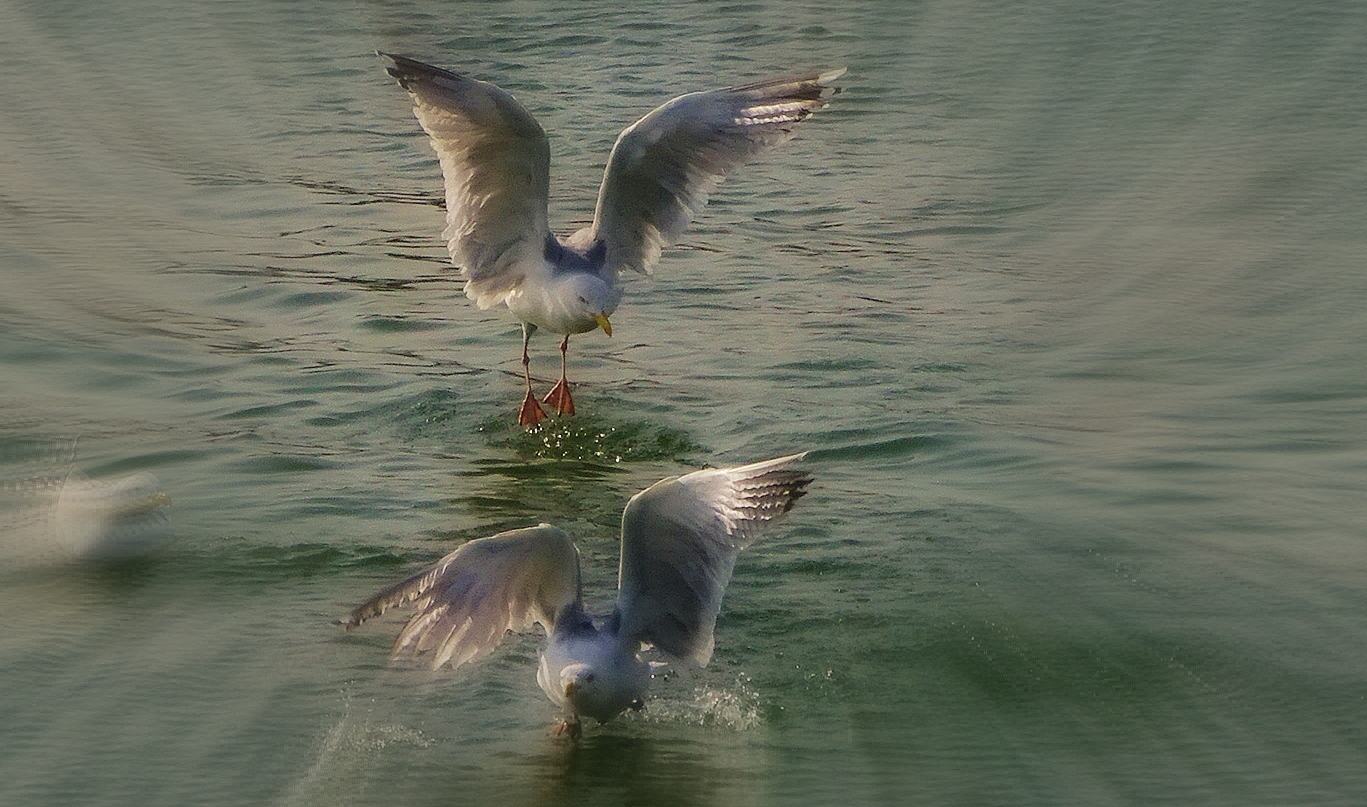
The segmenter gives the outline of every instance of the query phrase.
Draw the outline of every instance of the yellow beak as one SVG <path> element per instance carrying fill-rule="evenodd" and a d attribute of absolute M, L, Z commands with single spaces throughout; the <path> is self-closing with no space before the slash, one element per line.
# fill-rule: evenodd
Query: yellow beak
<path fill-rule="evenodd" d="M 608 337 L 612 337 L 612 326 L 607 316 L 603 314 L 595 314 L 594 318 L 598 325 L 605 333 Z"/>

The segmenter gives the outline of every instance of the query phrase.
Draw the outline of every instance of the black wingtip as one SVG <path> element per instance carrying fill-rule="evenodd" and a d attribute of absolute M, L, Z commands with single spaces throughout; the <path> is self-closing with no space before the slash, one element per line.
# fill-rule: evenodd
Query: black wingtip
<path fill-rule="evenodd" d="M 386 67 L 387 72 L 393 73 L 397 69 L 398 69 L 405 63 L 412 63 L 416 60 L 400 55 L 387 52 L 380 50 L 376 50 L 375 54 L 381 58 L 386 60 L 390 63 Z"/>
<path fill-rule="evenodd" d="M 413 58 L 377 50 L 377 55 L 391 62 L 386 68 L 386 72 L 397 80 L 400 85 L 407 89 L 410 83 L 418 81 L 439 82 L 459 82 L 466 81 L 462 75 Z"/>
<path fill-rule="evenodd" d="M 799 499 L 807 494 L 807 487 L 814 479 L 807 471 L 798 469 L 774 468 L 747 481 L 745 485 L 750 491 L 748 495 L 761 509 L 768 508 L 772 518 L 790 511 Z M 791 462 L 799 457 L 787 458 Z"/>
<path fill-rule="evenodd" d="M 405 77 L 408 73 L 404 69 L 404 63 L 413 61 L 405 57 L 383 51 L 376 49 L 375 54 L 383 59 L 387 59 L 389 63 L 385 67 L 386 73 L 397 80 L 400 84 L 406 88 Z"/>
<path fill-rule="evenodd" d="M 808 494 L 807 486 L 813 482 L 815 478 L 804 475 L 790 482 L 791 487 L 789 494 L 789 498 L 784 507 L 783 512 L 786 513 L 796 504 L 797 500 Z"/>
<path fill-rule="evenodd" d="M 370 604 L 369 602 L 364 605 L 358 607 L 348 614 L 347 618 L 337 620 L 333 623 L 348 633 L 363 623 L 368 619 L 379 614 L 372 608 L 370 613 L 365 611 Z"/>
<path fill-rule="evenodd" d="M 810 476 L 804 471 L 790 471 L 791 477 L 783 480 L 787 497 L 784 503 L 782 512 L 786 513 L 791 510 L 798 500 L 808 493 L 807 487 L 814 481 L 814 477 Z"/>

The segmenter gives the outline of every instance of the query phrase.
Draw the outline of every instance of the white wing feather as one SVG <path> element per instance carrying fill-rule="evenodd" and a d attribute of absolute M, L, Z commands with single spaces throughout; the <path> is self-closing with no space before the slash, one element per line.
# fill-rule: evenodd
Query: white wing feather
<path fill-rule="evenodd" d="M 605 243 L 607 268 L 613 272 L 628 269 L 649 274 L 664 247 L 677 238 L 705 205 L 710 192 L 725 175 L 762 152 L 791 138 L 794 126 L 824 106 L 837 90 L 830 85 L 846 71 L 838 70 L 680 96 L 655 109 L 621 133 L 612 149 L 599 193 L 593 226 L 574 237 L 575 242 L 589 244 L 600 238 Z"/>
<path fill-rule="evenodd" d="M 549 184 L 549 147 L 546 135 L 534 118 L 513 96 L 497 86 L 401 56 L 380 53 L 392 63 L 388 71 L 412 95 L 415 114 L 438 156 L 445 180 L 447 226 L 444 233 L 452 261 L 467 276 L 466 292 L 482 309 L 503 302 L 528 272 L 541 266 L 549 232 L 547 212 Z"/>
<path fill-rule="evenodd" d="M 712 653 L 714 624 L 739 551 L 753 542 L 761 527 L 789 510 L 812 480 L 803 472 L 787 468 L 806 455 L 800 454 L 735 468 L 705 470 L 662 481 L 634 496 L 624 510 L 618 604 L 621 634 L 650 644 L 679 659 L 706 666 Z"/>
<path fill-rule="evenodd" d="M 347 630 L 394 607 L 413 603 L 416 611 L 395 640 L 392 653 L 396 657 L 429 655 L 433 669 L 448 663 L 454 668 L 493 652 L 508 631 L 523 630 L 538 622 L 550 634 L 558 609 L 580 600 L 580 580 L 577 549 L 566 533 L 544 523 L 536 527 L 510 531 L 471 541 L 448 555 L 433 566 L 382 592 L 355 609 L 344 624 Z"/>

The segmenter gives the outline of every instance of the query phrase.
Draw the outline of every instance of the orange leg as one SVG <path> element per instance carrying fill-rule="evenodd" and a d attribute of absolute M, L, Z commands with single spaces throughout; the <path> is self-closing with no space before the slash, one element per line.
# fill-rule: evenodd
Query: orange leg
<path fill-rule="evenodd" d="M 519 425 L 525 427 L 535 426 L 547 417 L 544 411 L 538 403 L 532 391 L 529 369 L 530 360 L 528 350 L 528 343 L 535 326 L 523 323 L 523 342 L 522 363 L 524 370 L 524 379 L 526 386 L 526 390 L 519 414 Z"/>
<path fill-rule="evenodd" d="M 582 736 L 582 723 L 577 716 L 573 716 L 562 719 L 553 725 L 549 733 L 552 737 L 567 739 L 571 741 L 576 741 Z"/>
<path fill-rule="evenodd" d="M 567 333 L 560 344 L 561 358 L 561 373 L 559 381 L 555 384 L 542 402 L 555 408 L 558 415 L 575 415 L 575 409 L 566 374 L 568 341 L 569 337 Z"/>

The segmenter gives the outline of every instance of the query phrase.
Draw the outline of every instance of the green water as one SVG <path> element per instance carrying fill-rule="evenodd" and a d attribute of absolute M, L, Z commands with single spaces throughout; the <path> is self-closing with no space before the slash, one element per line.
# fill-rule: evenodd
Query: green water
<path fill-rule="evenodd" d="M 1356 4 L 992 2 L 736 3 L 46 3 L 1 1 L 0 21 L 0 548 L 0 805 L 464 804 L 1357 805 L 1367 798 L 1367 359 L 1367 193 L 1367 13 Z M 577 337 L 570 353 L 580 415 L 527 435 L 513 425 L 521 389 L 517 324 L 465 301 L 442 248 L 439 171 L 402 94 L 372 54 L 377 47 L 464 70 L 515 91 L 552 136 L 552 226 L 568 231 L 589 217 L 603 161 L 619 129 L 673 94 L 804 69 L 848 65 L 842 94 L 776 154 L 727 181 L 652 279 L 631 280 L 611 337 Z M 549 520 L 579 540 L 591 605 L 611 601 L 620 511 L 629 496 L 665 475 L 805 450 L 816 484 L 777 531 L 741 558 L 720 617 L 713 665 L 659 680 L 645 709 L 565 745 L 546 736 L 556 712 L 535 685 L 536 636 L 516 637 L 478 667 L 433 673 L 389 666 L 392 620 L 345 634 L 334 624 L 351 606 L 470 538 Z M 52 563 L 46 493 L 73 468 L 98 481 L 151 471 L 170 497 L 171 542 L 148 559 L 109 565 Z M 554 339 L 537 335 L 532 368 L 542 387 L 559 371 Z"/>

